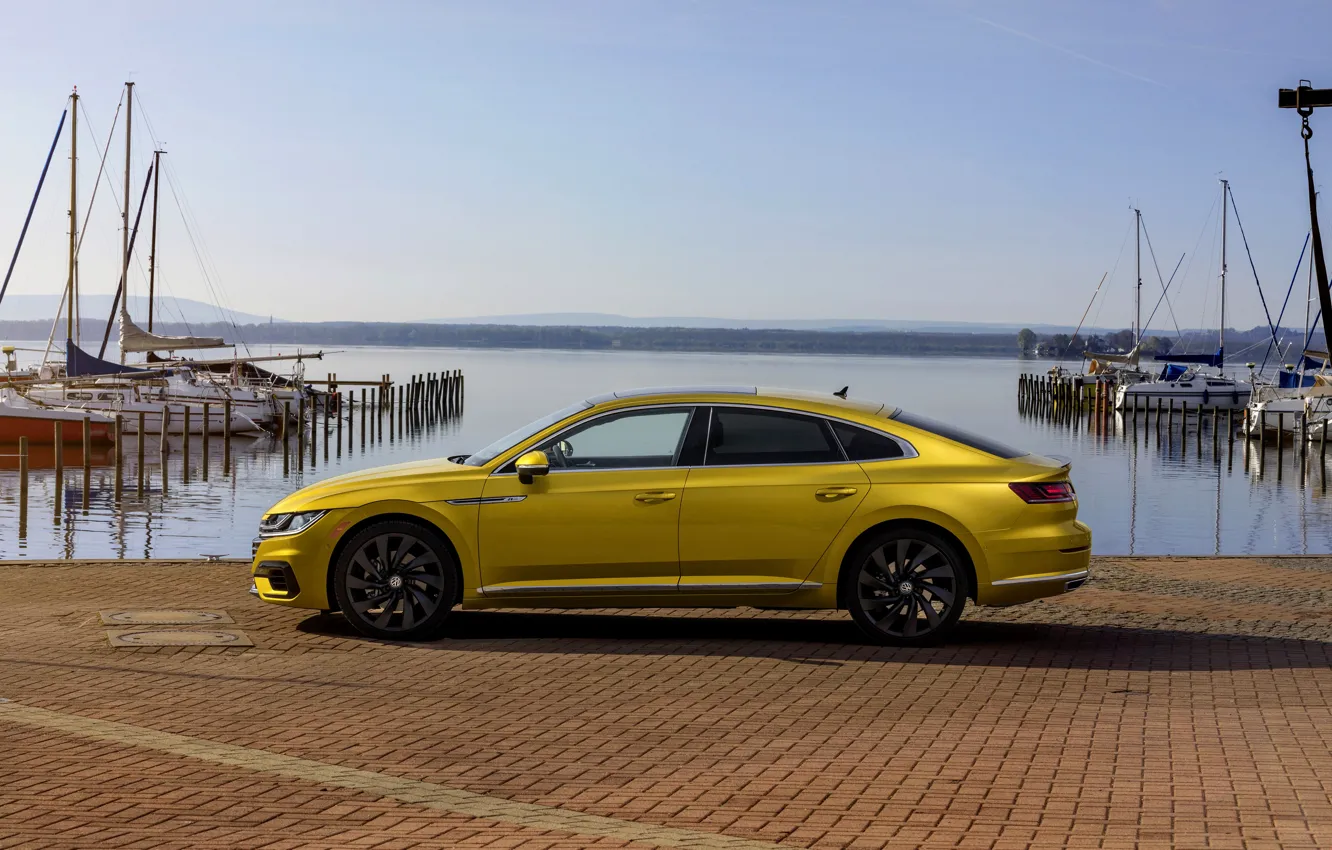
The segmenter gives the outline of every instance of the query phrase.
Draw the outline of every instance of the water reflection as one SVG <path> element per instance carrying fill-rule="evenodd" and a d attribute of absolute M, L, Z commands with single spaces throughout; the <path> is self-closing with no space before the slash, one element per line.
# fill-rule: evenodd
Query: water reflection
<path fill-rule="evenodd" d="M 1071 459 L 1083 517 L 1094 529 L 1094 551 L 1101 554 L 1323 553 L 1332 551 L 1332 508 L 1320 446 L 1269 440 L 1261 447 L 1239 437 L 1239 417 L 1180 417 L 1023 408 L 1015 402 L 1019 374 L 1043 372 L 1048 364 L 998 360 L 595 352 L 475 351 L 365 348 L 330 356 L 327 368 L 345 376 L 404 375 L 443 367 L 463 369 L 468 377 L 466 407 L 459 418 L 419 423 L 387 414 L 362 436 L 362 422 L 321 421 L 314 439 L 289 434 L 285 455 L 280 437 L 206 442 L 192 436 L 187 455 L 182 437 L 145 437 L 142 465 L 134 435 L 126 437 L 121 466 L 121 497 L 117 502 L 114 449 L 93 449 L 87 488 L 78 446 L 66 446 L 59 500 L 48 447 L 32 446 L 27 517 L 19 517 L 17 463 L 11 447 L 0 450 L 0 557 L 196 557 L 202 553 L 246 556 L 261 513 L 290 491 L 330 476 L 378 465 L 469 452 L 572 400 L 614 389 L 671 384 L 752 384 L 831 392 L 849 383 L 852 396 L 880 400 L 986 433 L 999 441 Z"/>

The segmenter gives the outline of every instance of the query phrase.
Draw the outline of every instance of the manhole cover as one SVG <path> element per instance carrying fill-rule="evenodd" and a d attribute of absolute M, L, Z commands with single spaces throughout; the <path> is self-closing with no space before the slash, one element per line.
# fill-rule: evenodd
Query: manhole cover
<path fill-rule="evenodd" d="M 114 647 L 210 646 L 225 646 L 248 647 L 253 646 L 252 642 L 242 631 L 231 629 L 177 629 L 163 630 L 113 629 L 106 632 L 110 644 Z"/>
<path fill-rule="evenodd" d="M 223 610 L 172 609 L 141 609 L 139 610 L 113 610 L 100 612 L 100 620 L 103 625 L 210 625 L 233 624 L 234 620 Z"/>

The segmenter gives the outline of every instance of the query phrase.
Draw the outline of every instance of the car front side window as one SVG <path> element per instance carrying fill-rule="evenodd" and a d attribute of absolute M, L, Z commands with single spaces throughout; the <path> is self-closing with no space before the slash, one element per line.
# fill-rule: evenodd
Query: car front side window
<path fill-rule="evenodd" d="M 676 463 L 693 409 L 688 407 L 628 411 L 604 416 L 565 431 L 535 448 L 546 453 L 552 470 L 592 470 L 672 467 Z"/>

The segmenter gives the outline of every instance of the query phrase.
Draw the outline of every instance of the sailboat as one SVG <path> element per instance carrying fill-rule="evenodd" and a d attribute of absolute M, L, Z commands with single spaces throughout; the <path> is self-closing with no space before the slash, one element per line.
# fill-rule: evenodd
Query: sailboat
<path fill-rule="evenodd" d="M 1135 251 L 1136 273 L 1135 300 L 1135 320 L 1133 330 L 1133 345 L 1129 351 L 1124 353 L 1102 352 L 1085 352 L 1084 359 L 1088 360 L 1087 377 L 1096 381 L 1121 386 L 1150 380 L 1151 376 L 1139 368 L 1142 337 L 1141 316 L 1141 291 L 1142 287 L 1141 252 L 1142 219 L 1140 210 L 1135 208 Z"/>
<path fill-rule="evenodd" d="M 155 292 L 158 181 L 160 177 L 160 151 L 155 152 L 153 164 L 148 173 L 133 229 L 130 224 L 133 82 L 126 83 L 126 142 L 125 205 L 122 215 L 122 265 L 120 279 L 101 352 L 94 357 L 75 341 L 75 316 L 78 300 L 75 265 L 77 242 L 71 234 L 70 271 L 65 296 L 67 306 L 66 355 L 63 369 L 44 368 L 43 374 L 54 380 L 25 386 L 21 391 L 29 409 L 47 411 L 67 408 L 79 411 L 122 415 L 124 430 L 134 434 L 141 426 L 148 433 L 210 433 L 257 434 L 275 421 L 278 409 L 273 395 L 262 388 L 235 388 L 209 371 L 201 374 L 182 364 L 148 364 L 144 367 L 126 365 L 126 355 L 224 347 L 228 345 L 221 337 L 163 336 L 152 332 L 152 303 Z M 152 217 L 153 254 L 149 263 L 149 329 L 140 328 L 129 315 L 125 294 L 134 241 L 150 183 L 154 189 Z M 113 320 L 119 323 L 120 364 L 103 359 Z M 215 406 L 205 423 L 202 406 L 209 403 Z M 71 211 L 78 195 L 71 188 Z"/>
<path fill-rule="evenodd" d="M 1186 404 L 1192 407 L 1210 407 L 1222 409 L 1244 409 L 1250 401 L 1252 384 L 1227 376 L 1220 372 L 1224 365 L 1227 256 L 1226 227 L 1228 218 L 1229 184 L 1225 179 L 1220 181 L 1222 190 L 1220 300 L 1219 344 L 1215 354 L 1179 354 L 1157 355 L 1155 359 L 1167 363 L 1156 379 L 1119 387 L 1116 393 L 1116 409 L 1155 405 L 1159 401 L 1166 403 Z M 1199 367 L 1210 367 L 1218 370 L 1217 375 L 1205 372 Z"/>
<path fill-rule="evenodd" d="M 24 378 L 17 370 L 12 346 L 5 349 L 8 385 L 0 390 L 0 442 L 11 443 L 24 439 L 36 442 L 55 441 L 57 433 L 62 442 L 76 442 L 84 439 L 84 424 L 87 419 L 87 437 L 92 442 L 102 444 L 112 442 L 114 438 L 111 419 L 102 413 L 57 409 L 31 402 L 14 389 L 15 382 Z M 71 165 L 70 252 L 68 287 L 73 288 L 75 276 L 75 248 L 77 237 L 76 178 L 78 89 L 71 94 L 69 107 L 63 112 L 20 236 L 3 283 L 0 287 L 0 300 L 7 289 L 53 155 L 62 134 L 67 116 L 71 119 L 70 152 Z"/>

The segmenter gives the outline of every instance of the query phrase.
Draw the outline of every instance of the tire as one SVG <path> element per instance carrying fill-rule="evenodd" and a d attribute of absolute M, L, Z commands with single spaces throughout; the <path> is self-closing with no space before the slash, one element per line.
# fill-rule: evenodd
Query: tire
<path fill-rule="evenodd" d="M 963 611 L 970 591 L 965 563 L 957 545 L 931 530 L 909 526 L 884 531 L 867 537 L 852 550 L 843 572 L 844 599 L 855 623 L 870 641 L 884 645 L 929 646 L 942 642 L 955 626 Z"/>
<path fill-rule="evenodd" d="M 437 638 L 458 597 L 458 567 L 451 549 L 437 532 L 414 523 L 402 521 L 383 521 L 370 526 L 357 533 L 342 550 L 334 569 L 334 591 L 341 611 L 355 629 L 368 637 L 389 640 L 417 641 Z"/>

